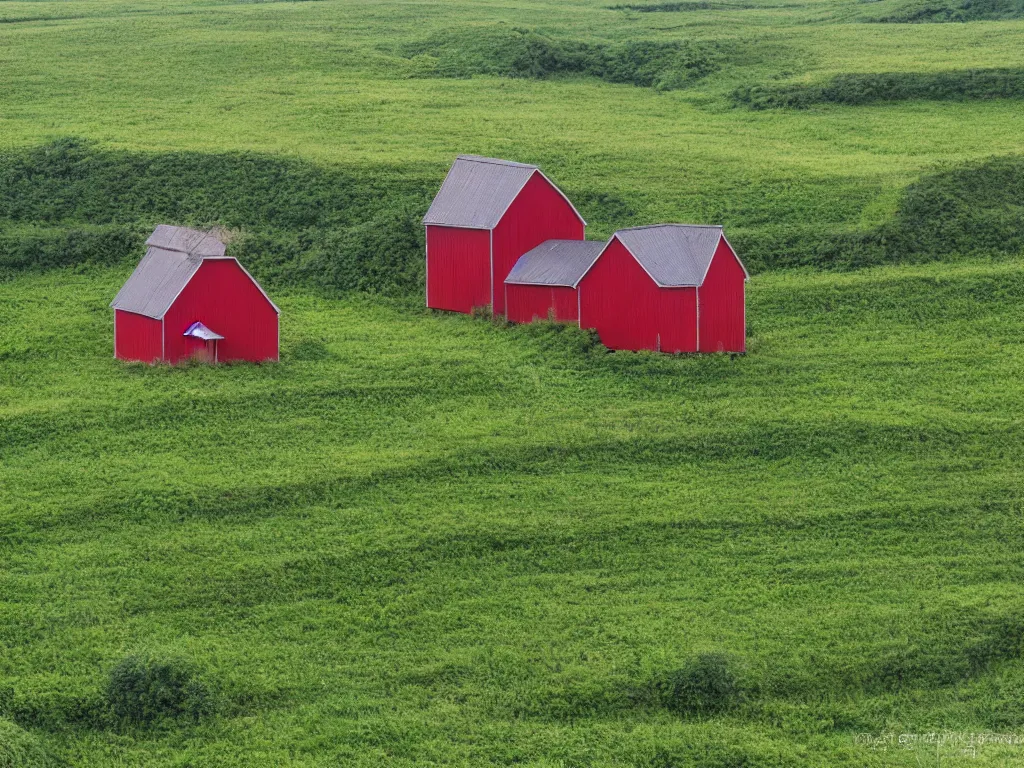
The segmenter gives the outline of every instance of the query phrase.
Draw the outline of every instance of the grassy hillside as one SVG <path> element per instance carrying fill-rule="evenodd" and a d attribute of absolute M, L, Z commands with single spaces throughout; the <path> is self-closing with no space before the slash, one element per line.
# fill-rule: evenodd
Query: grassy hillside
<path fill-rule="evenodd" d="M 102 305 L 125 271 L 57 272 L 10 281 L 1 288 L 3 618 L 7 717 L 43 733 L 74 765 L 153 764 L 508 763 L 626 765 L 916 765 L 922 754 L 879 754 L 853 744 L 860 731 L 1016 730 L 1022 718 L 1020 513 L 1022 266 L 1017 262 L 760 277 L 751 288 L 752 353 L 742 358 L 604 354 L 578 332 L 498 326 L 378 303 L 283 296 L 283 365 L 171 369 L 124 366 L 110 359 L 110 319 Z M 213 698 L 212 714 L 152 726 L 119 726 L 110 721 L 104 692 L 111 669 L 125 656 L 139 653 L 192 664 Z M 714 716 L 675 712 L 657 691 L 672 672 L 711 652 L 725 654 L 740 691 Z M 987 747 L 980 765 L 1004 765 L 1020 748 Z"/>
<path fill-rule="evenodd" d="M 926 6 L 906 0 L 658 3 L 576 2 L 165 2 L 4 0 L 0 15 L 0 766 L 508 765 L 567 766 L 1010 766 L 1024 763 L 1024 746 L 993 743 L 965 752 L 964 734 L 1024 732 L 1021 464 L 1024 259 L 1023 23 L 1012 1 Z M 751 271 L 748 356 L 611 355 L 578 328 L 513 327 L 423 310 L 420 215 L 459 151 L 537 162 L 574 198 L 598 238 L 621 226 L 663 221 L 723 222 Z M 227 227 L 232 249 L 266 284 L 283 310 L 281 365 L 151 368 L 114 362 L 109 300 L 130 271 L 146 232 L 158 222 Z M 938 732 L 955 739 L 903 748 L 889 738 Z"/>

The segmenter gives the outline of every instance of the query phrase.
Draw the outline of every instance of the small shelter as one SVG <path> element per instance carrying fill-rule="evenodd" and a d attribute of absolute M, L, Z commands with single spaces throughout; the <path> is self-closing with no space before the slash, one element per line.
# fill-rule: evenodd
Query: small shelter
<path fill-rule="evenodd" d="M 496 315 L 505 313 L 504 280 L 523 254 L 550 239 L 583 240 L 586 223 L 569 200 L 536 166 L 491 158 L 460 155 L 452 166 L 423 220 L 426 230 L 426 305 L 431 308 L 469 313 L 475 308 L 489 306 Z"/>
<path fill-rule="evenodd" d="M 239 360 L 256 362 L 279 359 L 279 310 L 255 280 L 235 258 L 227 256 L 224 243 L 213 233 L 160 224 L 146 242 L 146 254 L 110 305 L 114 310 L 114 355 L 121 360 L 177 363 L 193 357 L 219 362 Z"/>
<path fill-rule="evenodd" d="M 507 320 L 520 323 L 528 323 L 538 319 L 550 319 L 563 322 L 574 322 L 579 320 L 578 295 L 576 285 L 606 245 L 602 242 L 583 240 L 548 240 L 524 254 L 517 262 L 505 280 L 505 304 Z"/>
<path fill-rule="evenodd" d="M 657 350 L 667 352 L 745 352 L 745 282 L 750 276 L 725 237 L 721 226 L 667 224 L 618 230 L 578 282 L 580 327 L 595 329 L 606 347 L 623 350 Z"/>

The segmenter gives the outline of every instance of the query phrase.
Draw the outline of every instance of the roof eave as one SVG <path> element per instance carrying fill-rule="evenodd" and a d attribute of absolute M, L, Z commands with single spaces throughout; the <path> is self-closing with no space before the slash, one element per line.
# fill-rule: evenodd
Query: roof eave
<path fill-rule="evenodd" d="M 539 287 L 560 287 L 575 288 L 575 284 L 560 282 L 561 283 L 541 282 L 527 282 L 507 279 L 503 282 L 507 285 L 515 285 Z"/>
<path fill-rule="evenodd" d="M 491 231 L 496 227 L 492 226 L 478 226 L 460 225 L 448 223 L 444 223 L 433 221 L 428 221 L 424 219 L 422 223 L 423 226 L 434 226 L 458 229 L 470 229 L 480 231 Z"/>

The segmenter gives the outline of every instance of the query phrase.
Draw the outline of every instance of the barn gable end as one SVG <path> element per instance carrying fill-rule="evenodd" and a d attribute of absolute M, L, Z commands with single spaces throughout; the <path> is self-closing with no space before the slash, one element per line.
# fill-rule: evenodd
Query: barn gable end
<path fill-rule="evenodd" d="M 617 349 L 655 349 L 668 352 L 720 351 L 739 352 L 745 351 L 745 309 L 744 286 L 748 274 L 719 227 L 680 225 L 658 225 L 624 230 L 615 233 L 607 246 L 579 281 L 580 327 L 595 328 L 606 346 Z"/>
<path fill-rule="evenodd" d="M 170 307 L 163 320 L 165 357 L 171 363 L 181 362 L 194 354 L 201 345 L 200 341 L 183 335 L 194 322 L 198 321 L 225 338 L 218 343 L 220 360 L 234 359 L 256 361 L 278 358 L 278 316 L 276 307 L 265 298 L 264 293 L 235 259 L 210 259 L 205 261 Z"/>
<path fill-rule="evenodd" d="M 581 328 L 592 328 L 597 331 L 603 344 L 611 349 L 624 350 L 646 350 L 670 352 L 693 352 L 697 350 L 696 325 L 696 289 L 692 287 L 666 289 L 659 287 L 640 263 L 619 239 L 615 234 L 578 284 L 579 296 L 579 320 Z"/>

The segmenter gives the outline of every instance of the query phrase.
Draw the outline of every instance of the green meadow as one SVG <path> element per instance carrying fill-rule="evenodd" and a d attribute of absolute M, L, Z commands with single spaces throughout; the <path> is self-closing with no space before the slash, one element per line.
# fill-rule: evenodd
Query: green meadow
<path fill-rule="evenodd" d="M 1024 8 L 1015 0 L 614 3 L 588 2 L 204 2 L 0 1 L 0 768 L 103 766 L 601 766 L 741 768 L 1024 765 L 1024 357 Z M 535 162 L 574 199 L 598 239 L 623 226 L 666 221 L 721 222 L 748 266 L 748 355 L 609 354 L 585 329 L 515 325 L 424 310 L 421 215 L 458 152 Z M 227 228 L 235 252 L 282 306 L 280 365 L 148 367 L 113 360 L 110 300 L 140 257 L 143 238 L 157 222 Z"/>

